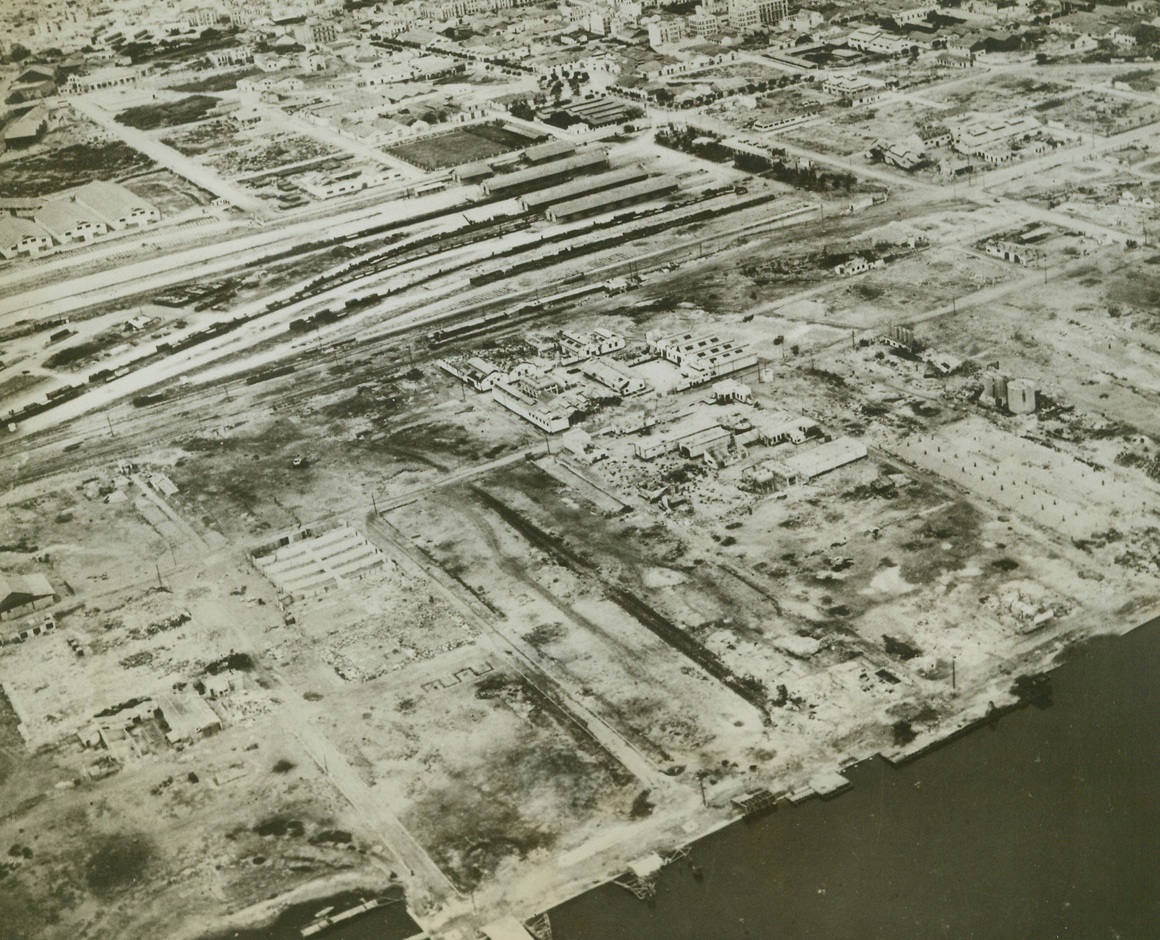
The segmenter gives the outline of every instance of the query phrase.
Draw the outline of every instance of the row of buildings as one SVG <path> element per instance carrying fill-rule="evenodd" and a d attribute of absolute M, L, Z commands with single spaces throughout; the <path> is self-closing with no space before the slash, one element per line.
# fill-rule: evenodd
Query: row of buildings
<path fill-rule="evenodd" d="M 101 180 L 95 180 L 72 191 L 34 202 L 18 201 L 19 205 L 7 207 L 8 214 L 0 216 L 0 257 L 11 259 L 24 255 L 34 257 L 50 251 L 56 246 L 90 242 L 110 232 L 145 226 L 160 221 L 161 215 L 157 208 L 121 185 Z"/>
<path fill-rule="evenodd" d="M 456 167 L 451 175 L 459 183 L 479 183 L 485 195 L 495 198 L 518 198 L 522 209 L 527 212 L 542 213 L 552 222 L 568 222 L 666 196 L 678 190 L 678 181 L 670 176 L 652 176 L 639 166 L 609 169 L 607 150 L 597 148 L 578 152 L 575 146 L 562 141 L 552 141 L 524 151 L 521 161 L 526 165 L 509 172 L 495 172 L 501 164 L 510 162 L 506 158 Z"/>
<path fill-rule="evenodd" d="M 682 380 L 681 387 L 692 387 L 757 365 L 757 356 L 746 343 L 732 339 L 722 338 L 715 334 L 703 334 L 687 333 L 670 337 L 651 332 L 646 335 L 646 342 L 649 352 L 674 364 L 679 370 Z"/>
<path fill-rule="evenodd" d="M 602 397 L 615 396 L 623 398 L 641 394 L 648 389 L 647 383 L 620 363 L 599 358 L 626 348 L 624 338 L 610 330 L 599 328 L 588 334 L 563 331 L 539 350 L 546 355 L 555 355 L 557 365 L 575 367 L 570 370 L 531 361 L 522 361 L 505 368 L 481 357 L 449 358 L 436 361 L 439 368 L 478 392 L 490 392 L 495 401 L 546 433 L 554 434 L 570 428 L 575 415 L 586 410 L 594 393 L 572 378 L 572 374 L 582 375 L 598 388 Z"/>

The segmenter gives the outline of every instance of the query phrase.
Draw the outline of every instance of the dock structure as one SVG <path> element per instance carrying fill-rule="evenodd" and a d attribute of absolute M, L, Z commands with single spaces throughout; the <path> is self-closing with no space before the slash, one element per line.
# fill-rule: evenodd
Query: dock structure
<path fill-rule="evenodd" d="M 614 879 L 614 883 L 633 893 L 638 899 L 646 900 L 654 896 L 656 888 L 656 879 L 665 864 L 665 859 L 659 855 L 654 853 L 629 863 L 628 871 Z"/>
<path fill-rule="evenodd" d="M 372 899 L 363 903 L 337 914 L 328 913 L 334 908 L 326 909 L 310 924 L 300 930 L 301 937 L 306 938 L 316 936 L 328 929 L 383 906 L 386 903 L 395 903 L 390 901 L 382 901 L 378 899 Z"/>
<path fill-rule="evenodd" d="M 767 789 L 763 788 L 742 794 L 733 798 L 731 802 L 741 813 L 743 817 L 750 817 L 775 809 L 777 799 L 775 795 Z"/>
<path fill-rule="evenodd" d="M 664 867 L 677 860 L 686 857 L 689 853 L 689 847 L 682 847 L 664 856 L 652 853 L 629 863 L 628 870 L 614 879 L 614 883 L 634 894 L 638 899 L 647 900 L 655 895 L 657 878 Z"/>
<path fill-rule="evenodd" d="M 813 797 L 818 797 L 822 799 L 829 799 L 847 791 L 852 787 L 852 782 L 836 771 L 816 774 L 803 784 L 791 791 L 787 797 L 792 803 L 797 804 Z"/>
<path fill-rule="evenodd" d="M 535 940 L 553 940 L 552 929 L 548 912 L 543 912 L 530 919 L 525 922 L 525 927 Z"/>

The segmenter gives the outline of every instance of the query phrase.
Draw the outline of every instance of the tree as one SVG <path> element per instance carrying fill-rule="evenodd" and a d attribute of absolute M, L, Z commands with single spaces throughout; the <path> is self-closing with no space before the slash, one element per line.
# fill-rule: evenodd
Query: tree
<path fill-rule="evenodd" d="M 14 43 L 9 50 L 8 60 L 14 63 L 18 63 L 23 61 L 29 57 L 31 51 L 19 43 Z"/>
<path fill-rule="evenodd" d="M 536 113 L 532 105 L 526 100 L 513 101 L 509 106 L 509 111 L 513 117 L 530 121 L 535 119 Z"/>
<path fill-rule="evenodd" d="M 1135 27 L 1133 35 L 1137 44 L 1143 46 L 1153 46 L 1160 43 L 1160 28 L 1156 27 L 1149 23 L 1141 23 Z"/>

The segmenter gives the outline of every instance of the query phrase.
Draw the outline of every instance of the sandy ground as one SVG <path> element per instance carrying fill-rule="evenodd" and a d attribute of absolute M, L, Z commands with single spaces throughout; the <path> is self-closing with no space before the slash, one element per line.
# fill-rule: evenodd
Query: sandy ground
<path fill-rule="evenodd" d="M 670 235 L 549 268 L 553 280 L 625 266 L 652 251 L 668 260 L 629 292 L 552 305 L 551 315 L 434 352 L 417 335 L 388 332 L 437 309 L 543 287 L 544 273 L 469 291 L 463 279 L 436 281 L 426 298 L 371 312 L 293 347 L 264 326 L 182 360 L 168 400 L 146 409 L 111 403 L 90 414 L 62 411 L 1 455 L 0 570 L 48 576 L 60 600 L 14 624 L 55 616 L 56 631 L 0 647 L 0 845 L 28 846 L 3 861 L 0 918 L 14 937 L 152 937 L 180 918 L 183 937 L 265 916 L 286 900 L 335 888 L 403 886 L 421 923 L 439 936 L 464 937 L 502 912 L 528 916 L 613 875 L 647 851 L 668 851 L 736 816 L 731 798 L 759 788 L 785 794 L 852 760 L 921 746 L 1012 699 L 1011 686 L 1093 632 L 1125 630 L 1156 609 L 1157 340 L 1148 252 L 1053 231 L 1037 270 L 980 255 L 979 241 L 1039 220 L 1038 209 L 961 199 L 922 182 L 857 215 L 830 215 L 785 233 Z M 567 452 L 492 400 L 461 387 L 433 364 L 438 355 L 534 359 L 525 334 L 601 326 L 625 336 L 624 362 L 642 351 L 647 333 L 710 332 L 750 343 L 762 361 L 742 374 L 756 403 L 714 406 L 706 386 L 676 393 L 672 369 L 654 361 L 639 369 L 652 386 L 640 396 L 606 403 L 583 422 L 604 460 Z M 782 411 L 815 419 L 825 434 L 861 439 L 869 456 L 806 483 L 755 489 L 748 471 L 817 444 L 744 445 L 720 468 L 670 452 L 647 462 L 634 455 L 641 423 Z M 263 575 L 253 559 L 344 523 L 373 560 L 352 570 L 318 547 L 334 575 L 310 595 Z M 916 233 L 930 244 L 867 274 L 840 279 L 818 264 L 787 276 L 774 263 L 799 253 L 901 240 Z M 1039 383 L 1039 414 L 1015 416 L 980 402 L 981 370 L 990 366 Z M 953 375 L 935 378 L 878 342 L 881 330 L 911 322 L 921 343 L 966 361 Z M 221 731 L 174 744 L 151 703 L 197 697 Z M 617 144 L 616 156 L 726 184 L 737 174 L 636 141 Z M 290 356 L 297 370 L 264 383 L 211 381 Z M 124 311 L 103 308 L 84 327 L 88 336 L 114 329 Z M 969 82 L 923 107 L 969 105 Z M 644 494 L 664 483 L 670 499 L 651 503 Z M 265 288 L 256 285 L 238 304 L 260 304 Z"/>

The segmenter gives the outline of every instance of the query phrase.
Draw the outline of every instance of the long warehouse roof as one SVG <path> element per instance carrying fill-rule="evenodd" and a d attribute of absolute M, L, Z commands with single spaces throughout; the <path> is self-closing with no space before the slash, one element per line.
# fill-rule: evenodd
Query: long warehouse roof
<path fill-rule="evenodd" d="M 648 172 L 638 167 L 628 167 L 599 175 L 584 177 L 522 196 L 525 207 L 529 209 L 537 209 L 551 205 L 568 201 L 588 194 L 642 180 L 648 177 Z"/>
<path fill-rule="evenodd" d="M 594 150 L 566 159 L 545 163 L 524 170 L 497 176 L 483 184 L 488 192 L 512 190 L 527 186 L 533 186 L 540 180 L 554 178 L 576 170 L 583 170 L 593 166 L 606 163 L 608 154 L 602 150 Z"/>
<path fill-rule="evenodd" d="M 563 217 L 598 212 L 606 205 L 616 205 L 627 200 L 637 200 L 646 198 L 651 195 L 670 192 L 678 187 L 676 181 L 672 177 L 663 176 L 646 180 L 593 194 L 551 207 L 552 214 L 558 217 Z"/>

